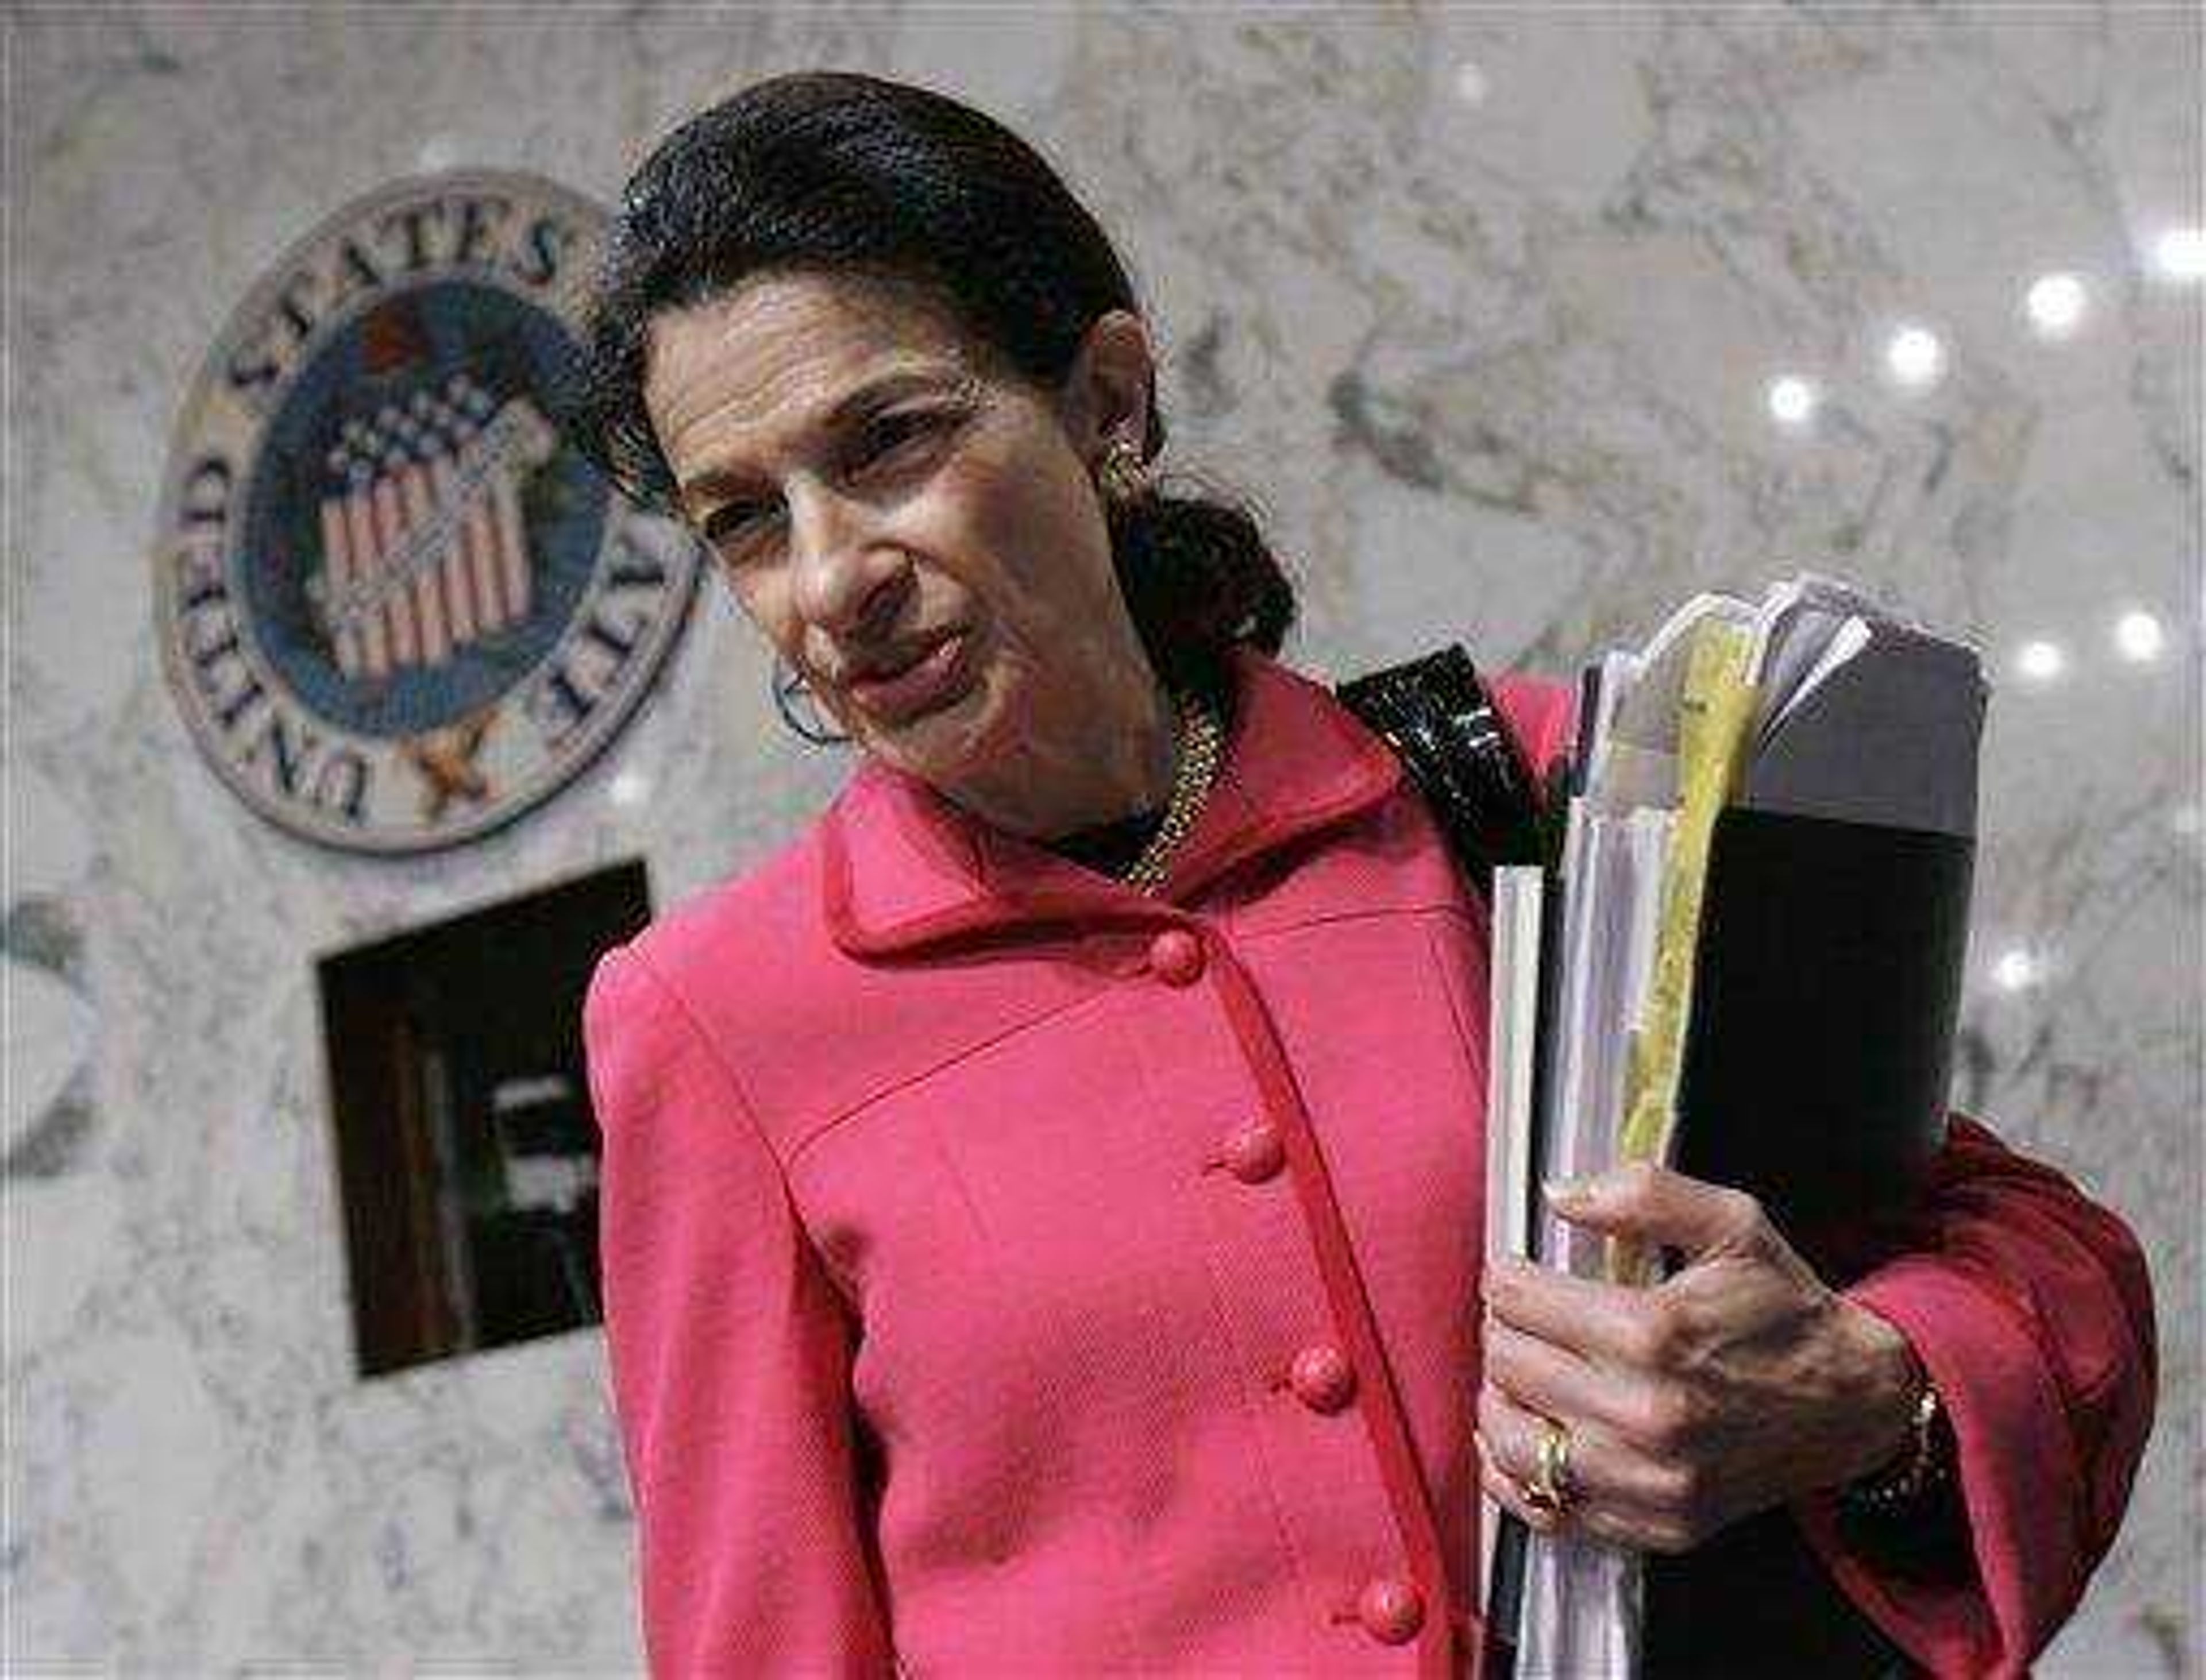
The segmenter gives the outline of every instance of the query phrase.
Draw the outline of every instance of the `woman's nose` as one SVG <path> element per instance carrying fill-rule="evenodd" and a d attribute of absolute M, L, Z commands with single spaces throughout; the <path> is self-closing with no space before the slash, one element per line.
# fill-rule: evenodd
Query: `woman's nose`
<path fill-rule="evenodd" d="M 909 560 L 895 546 L 873 543 L 864 509 L 822 487 L 806 493 L 792 492 L 793 587 L 797 611 L 808 623 L 838 639 L 877 634 L 892 617 L 910 580 Z"/>

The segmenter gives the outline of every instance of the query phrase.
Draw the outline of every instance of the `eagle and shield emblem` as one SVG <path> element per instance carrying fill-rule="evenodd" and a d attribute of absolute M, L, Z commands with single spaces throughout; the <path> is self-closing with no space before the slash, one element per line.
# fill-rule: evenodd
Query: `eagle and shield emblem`
<path fill-rule="evenodd" d="M 530 175 L 467 171 L 398 182 L 344 208 L 294 247 L 254 289 L 207 356 L 176 429 L 156 555 L 157 624 L 170 687 L 201 753 L 247 805 L 295 834 L 352 850 L 418 853 L 480 837 L 551 796 L 605 748 L 634 712 L 682 634 L 699 581 L 701 551 L 681 527 L 625 503 L 557 429 L 557 394 L 578 354 L 569 319 L 578 283 L 604 234 L 605 212 L 584 197 Z"/>

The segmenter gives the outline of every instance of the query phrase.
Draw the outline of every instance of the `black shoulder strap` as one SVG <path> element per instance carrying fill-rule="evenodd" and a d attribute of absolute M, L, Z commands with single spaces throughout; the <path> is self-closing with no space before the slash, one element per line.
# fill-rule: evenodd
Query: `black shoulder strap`
<path fill-rule="evenodd" d="M 1482 897 L 1489 894 L 1491 870 L 1500 864 L 1541 862 L 1546 852 L 1541 791 L 1464 647 L 1452 643 L 1432 653 L 1343 682 L 1336 686 L 1336 696 L 1393 748 L 1434 814 L 1464 873 Z"/>

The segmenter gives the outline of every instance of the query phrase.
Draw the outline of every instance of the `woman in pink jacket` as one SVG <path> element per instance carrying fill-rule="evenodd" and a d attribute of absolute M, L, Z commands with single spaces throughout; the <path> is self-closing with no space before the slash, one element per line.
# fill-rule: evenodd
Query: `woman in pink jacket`
<path fill-rule="evenodd" d="M 860 751 L 857 771 L 821 819 L 764 864 L 678 907 L 600 963 L 584 1024 L 604 1152 L 603 1279 L 616 1403 L 638 1511 L 643 1626 L 655 1674 L 1453 1673 L 1477 1652 L 1475 1517 L 1481 1484 L 1529 1521 L 1672 1554 L 1745 1517 L 1788 1513 L 1867 1629 L 1938 1674 L 2019 1674 L 2061 1622 L 2116 1529 L 2151 1415 L 2154 1334 L 2145 1272 L 2129 1234 L 2065 1181 L 1959 1117 L 1910 1244 L 1843 1291 L 1816 1278 L 1748 1197 L 1658 1170 L 1592 1183 L 1562 1204 L 1571 1218 L 1679 1249 L 1687 1263 L 1646 1291 L 1480 1269 L 1487 920 L 1390 751 L 1320 687 L 1275 662 L 1293 596 L 1245 512 L 1160 488 L 1145 465 L 1164 445 L 1150 346 L 1127 277 L 1104 234 L 1030 148 L 974 110 L 908 86 L 822 73 L 755 85 L 669 136 L 630 182 L 593 299 L 575 433 L 631 496 L 689 522 L 789 673 Z M 1568 740 L 1567 691 L 1505 679 L 1499 698 L 1524 748 L 1545 760 Z M 1552 1428 L 1571 1444 L 1567 1484 L 1541 1479 L 1538 1443 Z"/>

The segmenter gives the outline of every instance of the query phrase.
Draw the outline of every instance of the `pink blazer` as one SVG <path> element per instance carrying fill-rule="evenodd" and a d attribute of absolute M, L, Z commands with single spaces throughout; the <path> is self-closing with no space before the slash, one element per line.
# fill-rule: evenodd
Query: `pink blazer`
<path fill-rule="evenodd" d="M 602 1266 L 614 1401 L 638 1517 L 642 1627 L 654 1675 L 1451 1674 L 1475 1647 L 1476 1465 L 1470 1439 L 1482 1228 L 1487 920 L 1391 753 L 1315 682 L 1244 652 L 1239 708 L 1216 789 L 1160 903 L 969 819 L 921 783 L 868 759 L 817 824 L 758 867 L 679 906 L 600 962 L 585 1009 L 590 1082 L 603 1135 Z M 2060 1623 L 2115 1529 L 2149 1419 L 2154 1331 L 2143 1268 L 2128 1232 L 2062 1179 L 1957 1119 L 1924 1246 L 1855 1291 L 1911 1337 L 1946 1395 L 1957 1425 L 1975 1557 L 1943 1582 L 1902 1581 L 1845 1552 L 1817 1509 L 1799 1515 L 1845 1589 L 1901 1644 L 1940 1674 L 2018 1673 Z M 1569 690 L 1505 677 L 1499 694 L 1523 745 L 1543 761 L 1567 742 Z"/>

